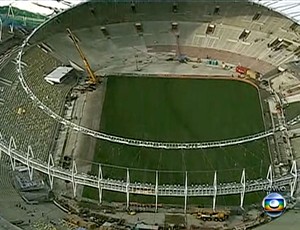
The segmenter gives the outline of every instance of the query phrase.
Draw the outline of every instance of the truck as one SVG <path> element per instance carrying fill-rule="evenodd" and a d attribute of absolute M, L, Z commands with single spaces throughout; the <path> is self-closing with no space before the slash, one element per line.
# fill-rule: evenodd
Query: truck
<path fill-rule="evenodd" d="M 261 75 L 257 72 L 249 69 L 246 71 L 246 76 L 252 79 L 257 80 L 260 76 Z"/>
<path fill-rule="evenodd" d="M 202 210 L 197 213 L 197 219 L 200 219 L 204 221 L 211 221 L 222 222 L 228 219 L 230 214 L 229 211 L 218 211 Z"/>
<path fill-rule="evenodd" d="M 240 74 L 244 74 L 245 75 L 249 69 L 249 68 L 242 66 L 238 65 L 237 67 L 236 65 L 236 72 Z"/>
<path fill-rule="evenodd" d="M 240 74 L 242 74 L 248 77 L 256 80 L 257 79 L 261 76 L 260 75 L 259 73 L 248 68 L 243 66 L 238 65 L 237 67 L 236 65 L 236 72 Z"/>

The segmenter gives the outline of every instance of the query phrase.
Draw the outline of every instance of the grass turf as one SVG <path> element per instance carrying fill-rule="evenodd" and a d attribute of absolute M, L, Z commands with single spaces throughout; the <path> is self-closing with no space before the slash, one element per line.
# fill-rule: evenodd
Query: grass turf
<path fill-rule="evenodd" d="M 225 80 L 218 80 L 180 79 L 111 77 L 108 81 L 101 122 L 101 131 L 119 136 L 148 140 L 177 142 L 210 141 L 239 137 L 263 131 L 264 127 L 258 92 L 254 87 L 242 82 Z M 218 170 L 218 182 L 236 181 L 240 180 L 242 168 L 246 168 L 247 178 L 254 178 L 264 176 L 266 172 L 266 168 L 269 163 L 269 155 L 266 140 L 261 140 L 241 145 L 201 150 L 167 150 L 135 147 L 117 144 L 98 140 L 94 161 L 104 164 L 102 168 L 104 177 L 126 180 L 126 167 L 133 168 L 130 172 L 131 181 L 150 182 L 155 183 L 155 170 L 159 170 L 159 184 L 175 183 L 184 185 L 185 171 L 188 171 L 188 184 L 203 183 L 212 183 L 214 171 Z M 95 164 L 92 168 L 92 174 L 98 175 L 98 168 Z M 99 195 L 92 195 L 87 189 L 85 195 L 95 198 Z M 107 165 L 116 165 L 121 167 L 115 168 Z"/>
<path fill-rule="evenodd" d="M 286 120 L 290 120 L 294 118 L 299 115 L 300 111 L 300 102 L 293 102 L 295 103 L 290 103 L 285 109 L 285 114 Z"/>

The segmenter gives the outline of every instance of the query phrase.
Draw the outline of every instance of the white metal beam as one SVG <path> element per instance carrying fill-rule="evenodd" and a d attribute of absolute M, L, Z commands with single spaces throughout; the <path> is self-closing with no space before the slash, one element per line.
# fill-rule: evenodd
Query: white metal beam
<path fill-rule="evenodd" d="M 13 9 L 11 4 L 9 4 L 7 15 L 9 17 L 14 17 L 15 16 L 14 13 Z"/>
<path fill-rule="evenodd" d="M 130 195 L 129 191 L 130 181 L 130 177 L 129 170 L 127 167 L 127 173 L 126 188 L 126 205 L 127 209 L 129 209 Z"/>
<path fill-rule="evenodd" d="M 214 189 L 213 202 L 213 207 L 212 207 L 215 212 L 216 204 L 217 190 L 217 171 L 215 171 L 214 176 L 214 180 L 213 185 Z"/>
<path fill-rule="evenodd" d="M 16 163 L 15 159 L 12 154 L 13 154 L 13 150 L 12 152 L 13 148 L 15 151 L 16 147 L 15 141 L 12 135 L 10 138 L 9 145 L 8 154 L 10 158 L 10 162 L 12 167 L 12 170 L 15 171 L 15 167 Z"/>
<path fill-rule="evenodd" d="M 245 169 L 243 169 L 241 177 L 241 181 L 240 181 L 242 188 L 242 190 L 240 196 L 240 208 L 243 209 L 245 208 L 243 208 L 244 200 L 246 186 L 245 175 Z"/>
<path fill-rule="evenodd" d="M 296 191 L 297 179 L 298 179 L 297 166 L 295 159 L 292 164 L 292 166 L 290 172 L 293 177 L 293 179 L 291 183 L 290 184 L 291 193 L 290 194 L 292 198 L 294 195 L 295 189 Z"/>
<path fill-rule="evenodd" d="M 157 170 L 156 173 L 156 177 L 155 182 L 156 180 L 155 185 L 155 210 L 157 213 L 158 209 L 158 183 L 159 175 Z"/>
<path fill-rule="evenodd" d="M 28 160 L 33 159 L 34 159 L 34 155 L 32 149 L 33 148 L 29 145 L 28 147 L 26 159 L 27 159 L 27 166 L 30 179 L 31 181 L 33 178 L 33 168 L 34 167 L 30 166 L 30 161 Z"/>
<path fill-rule="evenodd" d="M 188 174 L 186 170 L 185 175 L 185 183 L 184 198 L 184 212 L 186 215 L 187 209 L 187 202 L 188 188 Z"/>
<path fill-rule="evenodd" d="M 75 180 L 75 176 L 76 176 L 78 172 L 77 170 L 77 166 L 75 160 L 73 160 L 72 167 L 72 180 L 73 190 L 73 194 L 74 198 L 76 197 L 77 185 L 77 184 Z"/>
<path fill-rule="evenodd" d="M 99 164 L 98 175 L 98 184 L 99 200 L 100 205 L 102 202 L 102 197 L 103 193 L 101 183 L 103 179 L 102 169 L 101 164 Z"/>
<path fill-rule="evenodd" d="M 47 169 L 49 178 L 50 188 L 52 191 L 53 187 L 53 181 L 54 177 L 53 176 L 53 172 L 52 168 L 54 167 L 54 162 L 52 154 L 49 154 L 48 162 L 48 166 Z"/>
<path fill-rule="evenodd" d="M 270 165 L 268 169 L 267 178 L 267 179 L 269 182 L 269 188 L 267 189 L 271 190 L 273 185 L 273 174 L 272 165 Z"/>

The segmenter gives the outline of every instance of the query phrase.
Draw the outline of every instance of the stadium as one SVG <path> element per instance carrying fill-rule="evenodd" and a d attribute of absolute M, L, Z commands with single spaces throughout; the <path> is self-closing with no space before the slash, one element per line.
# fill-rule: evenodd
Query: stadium
<path fill-rule="evenodd" d="M 26 203 L 31 205 L 50 201 L 67 213 L 80 213 L 84 209 L 96 209 L 103 213 L 122 213 L 121 220 L 126 212 L 132 222 L 138 222 L 142 213 L 154 213 L 164 216 L 164 227 L 176 225 L 186 228 L 199 225 L 210 229 L 222 220 L 222 229 L 245 229 L 271 221 L 261 214 L 261 203 L 267 192 L 280 191 L 292 210 L 297 202 L 297 191 L 299 147 L 300 95 L 300 42 L 297 3 L 288 7 L 252 1 L 202 1 L 87 1 L 56 12 L 49 17 L 28 15 L 15 11 L 10 6 L 2 10 L 1 29 L 0 99 L 1 117 L 0 134 L 3 177 L 12 177 L 14 188 Z M 230 219 L 225 223 L 219 214 L 230 212 Z M 255 210 L 257 214 L 246 221 L 244 216 Z M 214 214 L 204 218 L 204 209 Z M 242 216 L 243 220 L 237 221 L 231 216 Z M 169 217 L 171 212 L 175 216 L 179 223 Z M 155 221 L 144 222 L 152 226 L 159 221 Z M 118 228 L 126 226 L 116 220 Z"/>

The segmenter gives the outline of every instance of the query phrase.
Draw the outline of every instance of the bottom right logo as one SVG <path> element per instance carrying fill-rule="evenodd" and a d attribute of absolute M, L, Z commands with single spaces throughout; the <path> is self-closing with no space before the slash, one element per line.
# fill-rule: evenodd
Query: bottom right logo
<path fill-rule="evenodd" d="M 264 210 L 267 215 L 273 218 L 274 218 L 278 217 L 282 215 L 286 207 L 286 201 L 283 196 L 277 193 L 269 193 L 263 200 L 262 205 Z"/>

